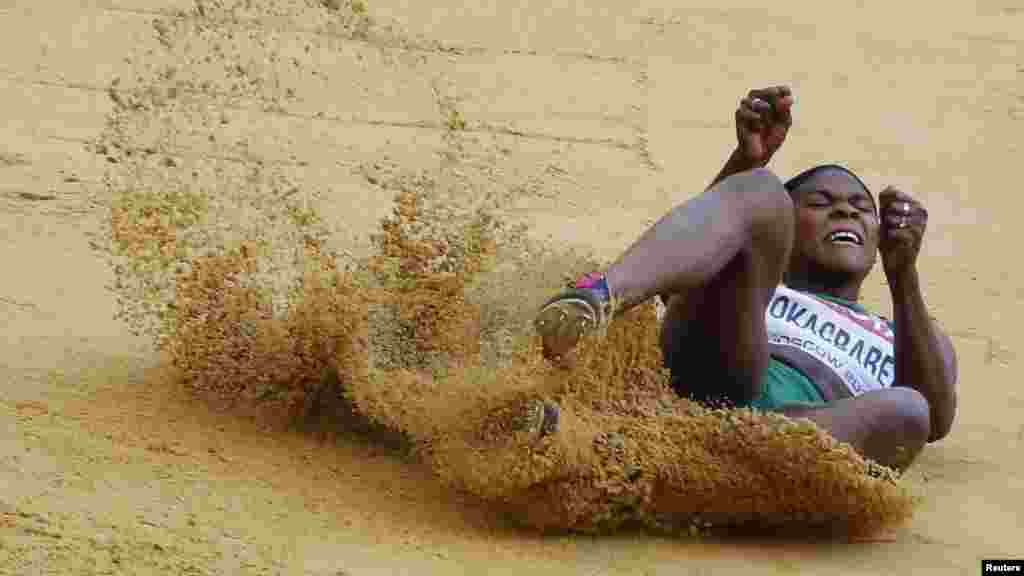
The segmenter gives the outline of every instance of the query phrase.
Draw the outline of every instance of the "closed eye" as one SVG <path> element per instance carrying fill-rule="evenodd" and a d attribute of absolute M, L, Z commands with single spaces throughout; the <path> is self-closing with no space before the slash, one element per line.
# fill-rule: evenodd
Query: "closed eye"
<path fill-rule="evenodd" d="M 832 203 L 832 198 L 821 192 L 810 192 L 804 196 L 804 204 L 809 207 L 829 207 Z"/>
<path fill-rule="evenodd" d="M 827 208 L 833 205 L 836 201 L 835 197 L 827 191 L 822 190 L 805 193 L 803 202 L 805 206 L 812 208 Z M 874 214 L 875 210 L 875 204 L 869 196 L 862 194 L 858 194 L 849 199 L 849 203 L 856 209 L 861 212 Z"/>

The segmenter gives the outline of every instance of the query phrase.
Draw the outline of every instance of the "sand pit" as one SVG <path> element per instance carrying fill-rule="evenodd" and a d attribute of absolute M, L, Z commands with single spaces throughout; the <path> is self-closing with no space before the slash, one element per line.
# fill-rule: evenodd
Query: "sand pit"
<path fill-rule="evenodd" d="M 1 69 L 11 87 L 9 115 L 39 126 L 6 134 L 0 152 L 9 262 L 53 265 L 7 278 L 0 299 L 12 335 L 4 362 L 5 496 L 0 502 L 0 571 L 15 573 L 229 573 L 364 574 L 408 571 L 521 573 L 524 563 L 550 573 L 620 573 L 758 569 L 764 573 L 974 570 L 977 558 L 1013 555 L 1021 510 L 1010 498 L 1020 472 L 1003 457 L 1020 443 L 1013 409 L 1021 398 L 1004 384 L 1013 365 L 1013 282 L 980 255 L 993 239 L 979 240 L 976 223 L 1010 236 L 998 223 L 1016 204 L 1002 197 L 971 202 L 970 189 L 1002 189 L 996 168 L 1013 156 L 1018 109 L 1019 16 L 996 2 L 938 17 L 930 30 L 895 29 L 913 15 L 870 4 L 840 16 L 873 32 L 832 34 L 833 62 L 818 61 L 818 23 L 838 16 L 812 4 L 769 14 L 748 8 L 543 6 L 431 7 L 398 2 L 241 1 L 159 2 L 120 0 L 108 6 L 13 5 L 2 9 L 12 52 L 25 55 Z M 528 331 L 535 304 L 570 277 L 597 267 L 654 217 L 704 184 L 728 150 L 733 97 L 761 82 L 795 83 L 801 113 L 779 173 L 824 160 L 847 161 L 877 186 L 901 179 L 927 200 L 937 226 L 926 244 L 928 300 L 956 340 L 966 383 L 958 428 L 902 478 L 864 461 L 807 423 L 745 412 L 707 411 L 672 396 L 658 367 L 653 309 L 640 308 L 602 340 L 586 343 L 573 370 L 546 365 Z M 560 404 L 563 416 L 557 433 L 536 443 L 507 428 L 520 405 L 537 398 Z M 884 284 L 869 285 L 867 303 L 885 312 Z M 860 545 L 822 544 L 822 536 L 854 536 Z M 854 99 L 839 119 L 826 106 Z M 339 423 L 347 429 L 330 442 L 324 432 Z M 783 544 L 762 541 L 784 531 L 793 536 Z M 304 424 L 303 433 L 277 426 L 281 420 Z M 978 310 L 1000 310 L 1001 317 L 977 319 Z M 940 96 L 921 102 L 921 86 Z M 412 459 L 389 446 L 412 447 Z"/>

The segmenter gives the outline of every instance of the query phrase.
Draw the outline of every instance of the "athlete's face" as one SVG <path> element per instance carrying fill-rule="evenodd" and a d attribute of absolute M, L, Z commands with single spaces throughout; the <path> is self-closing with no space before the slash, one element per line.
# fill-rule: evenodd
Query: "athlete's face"
<path fill-rule="evenodd" d="M 816 271 L 831 274 L 849 274 L 851 278 L 862 279 L 869 273 L 876 260 L 879 237 L 879 224 L 874 200 L 859 182 L 848 174 L 838 170 L 825 170 L 809 178 L 792 192 L 796 213 L 796 236 L 793 248 L 792 266 L 812 274 Z"/>

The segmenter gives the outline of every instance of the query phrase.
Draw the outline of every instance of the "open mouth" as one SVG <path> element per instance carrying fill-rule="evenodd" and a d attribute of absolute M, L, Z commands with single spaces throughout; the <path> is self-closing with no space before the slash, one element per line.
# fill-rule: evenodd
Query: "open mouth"
<path fill-rule="evenodd" d="M 829 234 L 826 239 L 829 242 L 835 244 L 841 244 L 859 246 L 863 246 L 863 238 L 858 233 L 847 230 L 839 230 Z"/>

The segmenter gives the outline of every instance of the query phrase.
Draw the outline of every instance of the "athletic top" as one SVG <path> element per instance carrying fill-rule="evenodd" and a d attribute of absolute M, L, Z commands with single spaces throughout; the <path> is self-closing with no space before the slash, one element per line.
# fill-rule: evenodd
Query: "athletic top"
<path fill-rule="evenodd" d="M 814 384 L 826 402 L 856 396 L 868 391 L 890 387 L 895 377 L 894 324 L 882 317 L 870 313 L 857 303 L 829 296 L 801 292 L 780 284 L 776 290 L 766 312 L 767 332 L 771 357 L 801 372 Z"/>

